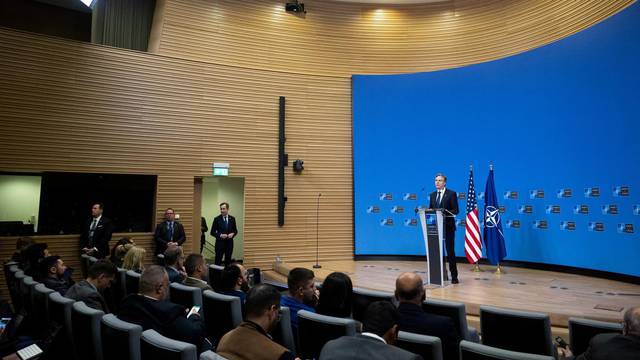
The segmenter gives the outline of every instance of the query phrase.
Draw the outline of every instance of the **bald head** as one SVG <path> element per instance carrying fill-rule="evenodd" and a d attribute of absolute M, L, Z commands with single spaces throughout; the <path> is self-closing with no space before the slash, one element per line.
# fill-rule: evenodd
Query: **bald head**
<path fill-rule="evenodd" d="M 636 306 L 628 309 L 624 315 L 624 334 L 629 335 L 640 337 L 640 306 Z"/>
<path fill-rule="evenodd" d="M 395 294 L 397 299 L 401 302 L 405 302 L 414 303 L 419 305 L 424 299 L 424 291 L 423 282 L 421 277 L 415 273 L 411 272 L 405 272 L 398 277 L 396 281 L 396 287 Z"/>

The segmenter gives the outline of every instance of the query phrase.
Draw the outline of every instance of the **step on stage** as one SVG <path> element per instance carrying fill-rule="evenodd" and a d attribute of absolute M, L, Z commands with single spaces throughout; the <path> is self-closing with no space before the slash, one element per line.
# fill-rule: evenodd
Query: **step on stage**
<path fill-rule="evenodd" d="M 458 263 L 460 284 L 427 289 L 427 297 L 451 300 L 465 303 L 467 315 L 479 317 L 479 305 L 485 305 L 546 313 L 550 315 L 552 326 L 566 328 L 569 317 L 579 317 L 614 322 L 620 322 L 626 309 L 632 306 L 640 305 L 640 286 L 622 282 L 566 273 L 511 267 L 503 267 L 504 272 L 500 275 L 495 274 L 495 266 L 481 266 L 482 272 L 473 272 L 470 264 Z M 403 272 L 415 272 L 421 275 L 426 284 L 426 263 L 422 261 L 347 261 L 323 261 L 321 269 L 313 269 L 314 262 L 282 263 L 274 267 L 275 272 L 266 272 L 265 277 L 286 282 L 286 277 L 290 269 L 297 267 L 303 267 L 313 270 L 318 281 L 322 281 L 329 273 L 337 271 L 346 273 L 351 277 L 354 287 L 393 292 L 395 287 L 395 279 Z"/>

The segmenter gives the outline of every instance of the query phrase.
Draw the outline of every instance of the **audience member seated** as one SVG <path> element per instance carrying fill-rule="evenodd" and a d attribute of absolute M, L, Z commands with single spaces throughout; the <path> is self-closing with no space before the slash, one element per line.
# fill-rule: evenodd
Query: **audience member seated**
<path fill-rule="evenodd" d="M 41 272 L 41 278 L 38 279 L 48 288 L 58 292 L 64 296 L 69 288 L 74 284 L 73 280 L 71 278 L 71 274 L 72 270 L 67 268 L 64 264 L 63 260 L 58 256 L 48 256 L 42 260 L 40 264 Z"/>
<path fill-rule="evenodd" d="M 124 258 L 126 254 L 135 244 L 130 238 L 126 237 L 122 237 L 111 249 L 110 261 L 117 267 L 123 267 Z"/>
<path fill-rule="evenodd" d="M 206 282 L 208 275 L 208 270 L 206 262 L 203 256 L 199 254 L 189 254 L 186 259 L 184 266 L 186 271 L 187 277 L 183 282 L 183 284 L 188 286 L 197 287 L 203 290 L 213 290 L 210 285 Z"/>
<path fill-rule="evenodd" d="M 239 297 L 241 301 L 241 305 L 244 307 L 247 293 L 249 289 L 248 281 L 247 277 L 248 273 L 244 266 L 238 263 L 232 263 L 224 268 L 221 274 L 220 285 L 217 291 L 222 294 Z"/>
<path fill-rule="evenodd" d="M 171 283 L 175 282 L 182 283 L 187 276 L 183 266 L 184 258 L 182 247 L 173 245 L 167 248 L 164 253 L 165 258 L 165 268 L 168 274 Z"/>
<path fill-rule="evenodd" d="M 279 320 L 280 301 L 281 296 L 273 286 L 266 284 L 258 284 L 248 292 L 246 300 L 246 320 L 233 330 L 224 335 L 220 341 L 216 351 L 218 355 L 230 360 L 274 360 L 295 359 L 288 349 L 273 341 L 269 334 L 276 326 Z"/>
<path fill-rule="evenodd" d="M 120 307 L 118 315 L 121 320 L 140 325 L 144 330 L 152 329 L 164 336 L 177 340 L 193 344 L 198 347 L 199 352 L 210 350 L 211 345 L 206 338 L 206 332 L 205 325 L 197 313 L 187 318 L 187 309 L 180 305 L 168 301 L 169 287 L 169 280 L 167 272 L 163 267 L 156 265 L 151 265 L 143 271 L 140 280 L 138 294 L 132 294 L 126 297 Z"/>
<path fill-rule="evenodd" d="M 146 252 L 145 248 L 134 246 L 129 249 L 126 253 L 124 257 L 122 268 L 134 271 L 138 273 L 142 273 L 144 269 L 144 261 Z"/>
<path fill-rule="evenodd" d="M 623 333 L 619 334 L 614 333 L 608 334 L 598 334 L 592 338 L 586 351 L 582 354 L 578 354 L 575 360 L 604 360 L 608 359 L 625 360 L 636 360 L 640 359 L 640 306 L 636 306 L 628 309 L 624 314 Z M 574 359 L 573 355 L 570 350 L 558 349 L 562 359 L 565 358 Z"/>
<path fill-rule="evenodd" d="M 26 247 L 31 245 L 35 243 L 34 239 L 30 237 L 19 237 L 16 242 L 16 247 L 14 253 L 12 254 L 11 261 L 13 261 L 21 264 L 24 263 L 23 254 L 23 252 Z"/>
<path fill-rule="evenodd" d="M 442 343 L 443 353 L 444 360 L 451 360 L 459 358 L 459 342 L 462 340 L 456 329 L 452 319 L 448 317 L 439 315 L 425 313 L 422 308 L 422 303 L 425 299 L 425 292 L 422 278 L 414 272 L 407 272 L 400 275 L 396 281 L 396 286 L 395 295 L 399 303 L 398 309 L 399 315 L 399 330 L 402 331 L 439 337 Z"/>
<path fill-rule="evenodd" d="M 305 310 L 315 312 L 315 307 L 319 298 L 319 294 L 315 286 L 313 271 L 305 268 L 294 268 L 289 273 L 287 281 L 288 285 L 288 295 L 282 297 L 282 306 L 287 306 L 290 310 L 291 322 L 293 334 L 297 334 L 298 323 L 297 312 L 300 310 Z"/>
<path fill-rule="evenodd" d="M 320 360 L 357 359 L 365 360 L 390 359 L 396 360 L 407 359 L 422 359 L 422 357 L 402 349 L 392 346 L 396 343 L 398 331 L 398 313 L 394 306 L 388 301 L 378 301 L 370 304 L 365 313 L 363 320 L 363 333 L 355 336 L 343 336 L 337 339 L 329 341 L 323 348 L 320 355 Z"/>
<path fill-rule="evenodd" d="M 23 263 L 21 264 L 21 268 L 25 274 L 34 278 L 38 278 L 41 274 L 40 263 L 42 259 L 49 256 L 48 245 L 45 243 L 34 243 L 25 247 L 22 252 Z"/>
<path fill-rule="evenodd" d="M 320 295 L 316 309 L 318 314 L 344 318 L 350 318 L 352 313 L 353 293 L 353 289 L 352 282 L 348 275 L 340 272 L 333 272 L 326 277 L 323 283 L 320 291 Z"/>
<path fill-rule="evenodd" d="M 106 302 L 101 292 L 109 287 L 117 274 L 117 266 L 106 260 L 99 260 L 91 265 L 88 271 L 88 276 L 86 280 L 82 280 L 70 287 L 64 296 L 79 301 L 83 301 L 89 307 L 108 313 L 110 312 Z"/>

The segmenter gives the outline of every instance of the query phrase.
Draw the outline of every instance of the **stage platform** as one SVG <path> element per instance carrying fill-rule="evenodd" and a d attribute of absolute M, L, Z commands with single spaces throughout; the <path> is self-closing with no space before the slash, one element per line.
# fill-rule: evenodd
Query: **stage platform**
<path fill-rule="evenodd" d="M 624 311 L 629 307 L 640 304 L 640 285 L 566 273 L 511 267 L 503 267 L 504 273 L 496 276 L 494 266 L 481 266 L 483 272 L 473 272 L 470 264 L 458 264 L 460 284 L 438 288 L 428 287 L 427 294 L 428 298 L 446 299 L 465 303 L 467 312 L 472 323 L 477 323 L 480 305 L 488 305 L 507 308 L 541 312 L 550 314 L 552 326 L 566 329 L 569 317 L 579 317 L 614 322 L 621 322 Z M 426 263 L 421 261 L 392 261 L 331 261 L 321 262 L 322 269 L 313 269 L 313 262 L 274 264 L 274 271 L 265 272 L 265 277 L 286 283 L 286 276 L 291 268 L 304 267 L 313 270 L 318 281 L 322 281 L 328 274 L 335 271 L 344 272 L 350 276 L 355 287 L 394 292 L 396 277 L 403 272 L 416 272 L 421 275 L 426 283 Z"/>

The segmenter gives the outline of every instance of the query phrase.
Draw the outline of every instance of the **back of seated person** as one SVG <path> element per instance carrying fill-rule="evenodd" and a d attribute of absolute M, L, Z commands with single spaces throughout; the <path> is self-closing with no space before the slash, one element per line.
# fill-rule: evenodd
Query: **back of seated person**
<path fill-rule="evenodd" d="M 112 247 L 110 255 L 110 261 L 117 267 L 123 267 L 124 258 L 126 254 L 135 244 L 129 237 L 123 237 Z"/>
<path fill-rule="evenodd" d="M 206 262 L 203 256 L 199 254 L 190 254 L 186 259 L 184 265 L 186 271 L 187 277 L 182 283 L 187 286 L 197 287 L 203 290 L 213 290 L 210 285 L 206 282 L 208 275 L 208 270 Z"/>
<path fill-rule="evenodd" d="M 238 263 L 233 263 L 226 266 L 221 273 L 220 284 L 217 291 L 222 294 L 239 297 L 244 308 L 246 294 L 249 290 L 248 279 L 247 277 L 248 273 L 244 266 Z"/>
<path fill-rule="evenodd" d="M 145 269 L 141 275 L 138 294 L 131 294 L 124 299 L 120 307 L 117 315 L 121 320 L 140 325 L 144 330 L 153 329 L 164 336 L 196 345 L 200 352 L 210 349 L 211 345 L 206 339 L 206 331 L 204 323 L 197 314 L 187 318 L 187 309 L 180 305 L 168 301 L 169 287 L 169 281 L 167 271 L 162 267 L 155 264 Z"/>
<path fill-rule="evenodd" d="M 16 247 L 14 252 L 11 258 L 11 260 L 20 264 L 24 262 L 23 256 L 23 252 L 26 247 L 31 245 L 35 243 L 35 241 L 32 237 L 24 236 L 26 237 L 21 237 L 17 239 L 16 243 Z"/>
<path fill-rule="evenodd" d="M 395 295 L 399 303 L 398 309 L 399 315 L 399 329 L 402 331 L 439 337 L 442 343 L 443 357 L 446 360 L 451 360 L 458 359 L 459 355 L 459 344 L 462 339 L 455 326 L 452 319 L 448 317 L 432 314 L 425 313 L 422 308 L 422 303 L 425 299 L 425 292 L 422 279 L 420 276 L 412 272 L 402 273 L 397 279 Z"/>
<path fill-rule="evenodd" d="M 165 268 L 167 272 L 171 283 L 175 282 L 182 283 L 187 276 L 183 266 L 184 258 L 182 247 L 174 245 L 170 245 L 164 252 Z"/>
<path fill-rule="evenodd" d="M 316 309 L 318 314 L 344 318 L 348 318 L 351 317 L 353 298 L 353 289 L 352 282 L 348 275 L 340 272 L 333 272 L 326 277 L 323 283 L 320 291 L 320 295 Z"/>
<path fill-rule="evenodd" d="M 69 288 L 74 284 L 73 280 L 71 278 L 71 269 L 66 267 L 62 259 L 58 256 L 49 256 L 41 260 L 40 265 L 40 273 L 41 275 L 38 280 L 40 281 L 48 288 L 58 292 L 64 296 Z"/>
<path fill-rule="evenodd" d="M 146 253 L 145 249 L 141 247 L 134 246 L 128 250 L 124 256 L 122 268 L 140 273 L 144 270 L 144 261 Z"/>
<path fill-rule="evenodd" d="M 111 284 L 118 272 L 116 266 L 109 261 L 105 260 L 99 260 L 91 265 L 88 271 L 88 275 L 87 279 L 80 281 L 69 288 L 64 296 L 78 301 L 82 301 L 89 307 L 108 313 L 110 312 L 106 302 L 101 292 L 110 287 Z"/>
<path fill-rule="evenodd" d="M 39 279 L 42 275 L 42 270 L 40 267 L 40 262 L 45 258 L 49 256 L 48 245 L 45 243 L 32 243 L 32 244 L 25 246 L 21 252 L 21 256 L 23 261 L 21 264 L 21 268 L 25 274 L 34 278 L 35 279 Z"/>

